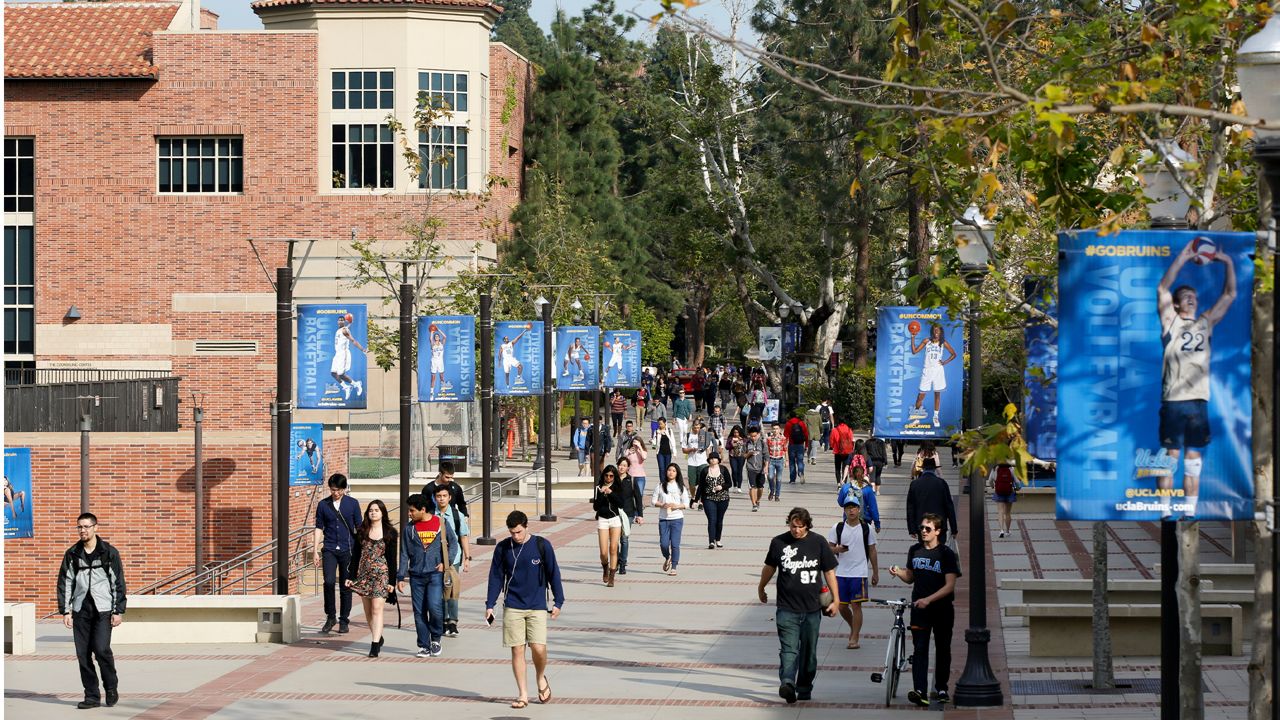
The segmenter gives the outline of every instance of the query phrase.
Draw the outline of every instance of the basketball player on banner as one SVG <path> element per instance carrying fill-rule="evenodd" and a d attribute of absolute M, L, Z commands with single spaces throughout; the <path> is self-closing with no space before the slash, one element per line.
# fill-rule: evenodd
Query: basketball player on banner
<path fill-rule="evenodd" d="M 1207 412 L 1210 388 L 1211 339 L 1214 326 L 1223 319 L 1236 296 L 1236 275 L 1231 257 L 1225 253 L 1220 254 L 1212 241 L 1200 235 L 1191 240 L 1174 259 L 1158 285 L 1157 296 L 1163 341 L 1162 402 L 1159 417 L 1160 443 L 1174 463 L 1169 474 L 1160 476 L 1156 485 L 1163 490 L 1172 490 L 1178 459 L 1185 453 L 1182 463 L 1183 485 L 1183 516 L 1195 518 L 1205 448 L 1210 442 L 1210 425 Z M 1222 294 L 1209 310 L 1197 316 L 1200 301 L 1196 289 L 1187 284 L 1170 289 L 1187 261 L 1202 265 L 1220 261 L 1225 267 Z M 1169 518 L 1174 510 L 1170 493 L 1161 496 L 1162 517 Z"/>
<path fill-rule="evenodd" d="M 353 379 L 347 374 L 351 371 L 352 363 L 350 345 L 355 344 L 362 353 L 367 351 L 351 334 L 349 327 L 354 322 L 354 317 L 351 313 L 347 313 L 338 319 L 338 327 L 335 333 L 334 342 L 334 357 L 331 363 L 331 374 L 338 383 L 344 394 L 344 399 L 349 399 L 354 388 L 357 396 L 361 395 L 364 389 L 362 381 Z"/>
<path fill-rule="evenodd" d="M 430 363 L 429 398 L 435 399 L 437 395 L 437 381 L 440 393 L 445 390 L 445 363 L 444 354 L 446 343 L 446 336 L 435 323 L 431 323 L 428 329 L 429 333 L 431 354 Z"/>
<path fill-rule="evenodd" d="M 917 345 L 915 339 L 922 328 L 918 321 L 913 320 L 907 327 L 912 339 L 912 353 L 917 354 L 924 350 L 924 361 L 917 398 L 912 415 L 916 417 L 924 416 L 923 404 L 926 394 L 932 390 L 934 394 L 933 426 L 940 427 L 941 394 L 947 387 L 944 366 L 956 358 L 957 354 L 949 342 L 945 340 L 945 331 L 940 324 L 931 324 L 929 337 Z M 942 359 L 944 347 L 950 353 L 946 360 Z"/>

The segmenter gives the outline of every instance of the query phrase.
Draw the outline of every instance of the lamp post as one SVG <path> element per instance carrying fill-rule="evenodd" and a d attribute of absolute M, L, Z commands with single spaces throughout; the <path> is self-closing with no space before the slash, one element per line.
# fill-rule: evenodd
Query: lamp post
<path fill-rule="evenodd" d="M 986 537 L 985 494 L 982 490 L 983 481 L 976 467 L 970 475 L 969 512 L 969 580 L 970 624 L 965 633 L 968 652 L 964 670 L 955 687 L 955 702 L 957 706 L 978 707 L 1003 705 L 1002 689 L 990 665 L 989 655 L 990 631 L 987 626 L 986 587 L 987 573 L 985 551 Z M 980 313 L 980 288 L 988 272 L 991 236 L 991 225 L 976 207 L 970 207 L 963 218 L 952 225 L 961 264 L 961 270 L 971 290 L 971 296 L 968 321 L 970 365 L 969 423 L 971 428 L 980 428 L 983 419 L 981 334 L 979 329 Z"/>
<path fill-rule="evenodd" d="M 1242 42 L 1237 55 L 1237 72 L 1242 95 L 1249 113 L 1269 121 L 1255 129 L 1256 139 L 1254 157 L 1261 167 L 1271 193 L 1271 223 L 1272 239 L 1280 220 L 1280 22 L 1274 14 L 1261 31 Z M 1275 620 L 1280 617 L 1280 573 L 1273 570 L 1280 553 L 1280 536 L 1274 524 L 1274 513 L 1280 498 L 1276 491 L 1280 473 L 1280 420 L 1275 410 L 1280 399 L 1280 335 L 1273 331 L 1272 357 L 1273 361 L 1272 474 L 1272 496 L 1269 528 L 1272 533 L 1272 602 L 1273 616 L 1271 640 L 1272 663 L 1271 674 L 1272 717 L 1280 720 L 1280 699 L 1276 696 L 1280 685 L 1280 629 Z M 1280 292 L 1273 288 L 1273 322 L 1280 317 Z M 1273 246 L 1273 270 L 1280 270 L 1280 255 Z"/>
<path fill-rule="evenodd" d="M 544 488 L 544 512 L 540 517 L 541 521 L 552 522 L 557 519 L 553 512 L 551 483 L 552 477 L 551 441 L 552 435 L 553 409 L 551 383 L 553 374 L 552 369 L 551 342 L 552 305 L 545 297 L 539 296 L 534 305 L 539 309 L 543 324 L 543 372 L 542 419 L 540 425 L 540 438 L 543 454 Z"/>
<path fill-rule="evenodd" d="M 573 447 L 572 437 L 572 433 L 576 432 L 580 424 L 581 392 L 574 392 L 572 395 L 574 406 L 570 440 L 569 457 L 573 458 L 576 457 L 576 447 Z M 576 297 L 570 307 L 573 312 L 575 323 L 581 319 L 581 313 L 585 306 Z"/>

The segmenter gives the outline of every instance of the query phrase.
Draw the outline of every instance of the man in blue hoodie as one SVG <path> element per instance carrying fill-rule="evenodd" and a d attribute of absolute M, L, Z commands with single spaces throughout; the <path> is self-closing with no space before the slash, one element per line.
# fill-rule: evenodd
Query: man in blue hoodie
<path fill-rule="evenodd" d="M 513 670 L 519 693 L 518 698 L 510 704 L 512 708 L 521 709 L 528 706 L 525 652 L 526 645 L 531 645 L 539 702 L 545 704 L 551 700 L 551 687 L 545 676 L 547 661 L 547 616 L 556 620 L 565 601 L 560 572 L 551 543 L 528 532 L 526 515 L 520 511 L 512 511 L 508 516 L 506 522 L 511 537 L 497 544 L 494 551 L 489 577 L 486 605 L 486 621 L 493 624 L 494 610 L 500 592 L 504 592 L 503 631 L 504 646 L 511 648 Z M 548 609 L 547 594 L 549 588 L 555 604 Z"/>
<path fill-rule="evenodd" d="M 409 526 L 402 530 L 398 571 L 398 592 L 403 595 L 410 590 L 419 649 L 416 657 L 438 657 L 442 652 L 440 641 L 444 632 L 444 560 L 446 543 L 451 556 L 459 541 L 454 530 L 438 516 L 434 514 L 434 501 L 419 494 L 412 494 L 407 498 L 410 520 Z"/>

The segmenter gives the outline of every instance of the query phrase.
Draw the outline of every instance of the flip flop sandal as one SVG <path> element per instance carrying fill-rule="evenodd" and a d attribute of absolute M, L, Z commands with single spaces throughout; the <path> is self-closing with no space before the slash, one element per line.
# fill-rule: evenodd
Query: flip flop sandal
<path fill-rule="evenodd" d="M 552 697 L 551 687 L 548 680 L 545 689 L 541 688 L 538 689 L 538 702 L 541 704 L 547 704 L 551 701 Z"/>
<path fill-rule="evenodd" d="M 528 702 L 525 700 L 516 700 L 510 704 L 510 707 L 514 709 L 523 709 L 528 706 Z"/>

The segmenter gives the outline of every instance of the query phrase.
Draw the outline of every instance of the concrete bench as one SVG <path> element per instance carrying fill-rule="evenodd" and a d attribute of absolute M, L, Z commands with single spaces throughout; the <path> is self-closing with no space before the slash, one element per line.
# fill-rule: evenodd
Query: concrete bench
<path fill-rule="evenodd" d="M 1017 499 L 1012 506 L 1013 513 L 1036 514 L 1056 514 L 1056 489 L 1051 487 L 1024 487 L 1017 491 Z"/>
<path fill-rule="evenodd" d="M 1216 590 L 1243 590 L 1254 591 L 1256 584 L 1255 578 L 1256 570 L 1254 564 L 1220 563 L 1200 563 L 1200 576 L 1202 580 L 1212 580 Z M 1160 573 L 1160 564 L 1156 563 L 1154 570 L 1158 576 Z"/>
<path fill-rule="evenodd" d="M 999 581 L 999 589 L 1020 591 L 1023 604 L 1035 605 L 1050 604 L 1092 604 L 1092 593 L 1093 581 L 1089 579 L 1016 578 Z M 1109 579 L 1107 587 L 1107 601 L 1114 604 L 1129 603 L 1144 604 L 1160 602 L 1160 581 L 1156 579 Z M 1202 602 L 1209 602 L 1205 597 L 1205 591 L 1214 590 L 1213 581 L 1203 581 L 1201 585 Z"/>
<path fill-rule="evenodd" d="M 35 653 L 36 623 L 35 603 L 4 603 L 4 652 L 7 654 L 20 655 Z"/>
<path fill-rule="evenodd" d="M 133 644 L 156 643 L 294 643 L 301 637 L 301 597 L 296 595 L 131 595 L 128 599 L 127 610 L 123 623 L 113 631 L 112 643 Z"/>
<path fill-rule="evenodd" d="M 1030 622 L 1031 657 L 1092 657 L 1092 604 L 1005 605 L 1004 611 L 1007 616 L 1028 618 Z M 1117 656 L 1160 656 L 1160 605 L 1156 604 L 1112 604 L 1109 609 L 1113 654 Z M 1204 604 L 1201 608 L 1202 624 L 1202 651 L 1204 655 L 1225 655 L 1238 656 L 1243 654 L 1243 613 L 1239 605 Z"/>

